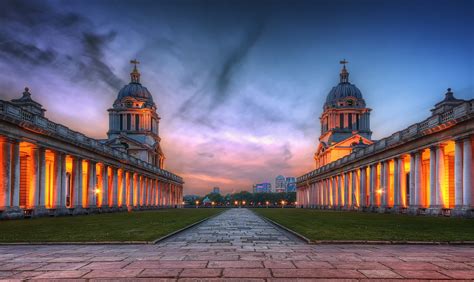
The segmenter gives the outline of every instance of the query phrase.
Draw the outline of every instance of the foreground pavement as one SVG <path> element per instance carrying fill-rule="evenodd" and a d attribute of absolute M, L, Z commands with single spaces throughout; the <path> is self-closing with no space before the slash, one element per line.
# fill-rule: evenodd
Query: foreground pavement
<path fill-rule="evenodd" d="M 187 281 L 279 281 L 329 279 L 359 280 L 370 279 L 449 279 L 470 280 L 474 279 L 474 246 L 448 246 L 380 245 L 309 245 L 273 226 L 246 209 L 231 209 L 216 217 L 156 245 L 36 245 L 0 246 L 0 278 L 9 280 L 20 279 L 64 279 L 87 280 L 142 280 Z"/>

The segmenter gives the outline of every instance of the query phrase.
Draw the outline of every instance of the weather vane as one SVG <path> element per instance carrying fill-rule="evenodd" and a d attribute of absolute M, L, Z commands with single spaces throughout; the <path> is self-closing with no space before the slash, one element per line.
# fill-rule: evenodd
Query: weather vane
<path fill-rule="evenodd" d="M 343 64 L 344 66 L 349 62 L 345 59 L 344 58 L 341 62 L 340 60 L 340 64 Z"/>

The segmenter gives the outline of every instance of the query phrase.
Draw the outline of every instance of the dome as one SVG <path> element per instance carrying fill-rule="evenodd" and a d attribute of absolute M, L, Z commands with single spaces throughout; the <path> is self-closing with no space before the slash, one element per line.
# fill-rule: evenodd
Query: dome
<path fill-rule="evenodd" d="M 365 103 L 363 99 L 361 91 L 354 85 L 349 83 L 339 83 L 337 86 L 333 87 L 327 96 L 325 106 L 337 106 L 338 101 L 343 100 L 346 98 L 350 97 L 354 98 L 363 102 L 363 106 L 365 106 Z"/>
<path fill-rule="evenodd" d="M 120 90 L 117 98 L 116 103 L 127 97 L 132 97 L 144 101 L 147 106 L 153 106 L 154 104 L 153 99 L 151 94 L 146 87 L 142 86 L 140 82 L 140 73 L 138 72 L 137 65 L 139 62 L 135 60 L 130 61 L 135 65 L 134 68 L 130 74 L 131 78 L 131 82 L 127 85 L 126 85 Z"/>
<path fill-rule="evenodd" d="M 337 86 L 333 87 L 327 96 L 326 101 L 324 107 L 365 107 L 365 102 L 362 96 L 361 92 L 355 85 L 350 83 L 348 77 L 349 77 L 349 73 L 346 68 L 347 61 L 343 59 L 340 63 L 344 65 L 341 71 L 340 76 L 340 82 Z M 354 98 L 352 99 L 345 99 L 347 98 Z"/>
<path fill-rule="evenodd" d="M 135 98 L 146 99 L 153 103 L 153 99 L 151 94 L 146 87 L 142 86 L 140 83 L 136 83 L 132 82 L 127 85 L 124 86 L 119 92 L 117 99 L 121 100 L 122 99 L 126 97 L 131 97 Z"/>

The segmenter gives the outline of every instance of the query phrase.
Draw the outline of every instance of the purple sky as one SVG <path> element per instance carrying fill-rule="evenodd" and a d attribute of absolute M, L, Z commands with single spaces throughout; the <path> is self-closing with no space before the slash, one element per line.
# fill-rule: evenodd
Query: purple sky
<path fill-rule="evenodd" d="M 277 175 L 298 176 L 312 169 L 319 130 L 319 118 L 327 92 L 338 83 L 339 60 L 345 58 L 349 61 L 350 81 L 360 88 L 369 107 L 373 109 L 371 120 L 374 139 L 379 139 L 427 117 L 432 106 L 444 97 L 446 88 L 452 87 L 457 98 L 473 98 L 473 25 L 473 1 L 254 1 L 197 1 L 0 1 L 0 98 L 7 99 L 19 97 L 24 87 L 29 86 L 34 98 L 47 109 L 46 117 L 96 138 L 105 138 L 108 125 L 107 109 L 111 106 L 120 88 L 129 81 L 130 59 L 140 59 L 141 82 L 152 92 L 161 118 L 160 126 L 163 149 L 167 157 L 166 168 L 186 178 L 185 193 L 206 193 L 217 185 L 225 192 L 250 190 L 252 183 L 274 180 Z"/>

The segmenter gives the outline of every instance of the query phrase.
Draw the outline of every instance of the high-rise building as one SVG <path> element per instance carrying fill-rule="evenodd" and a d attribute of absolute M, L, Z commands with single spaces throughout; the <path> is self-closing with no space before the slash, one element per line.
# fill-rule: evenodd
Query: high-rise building
<path fill-rule="evenodd" d="M 296 192 L 296 177 L 286 177 L 286 192 Z"/>
<path fill-rule="evenodd" d="M 271 183 L 267 182 L 263 182 L 265 183 L 261 183 L 253 185 L 253 192 L 256 193 L 271 193 Z"/>
<path fill-rule="evenodd" d="M 278 175 L 275 180 L 275 191 L 273 192 L 279 193 L 286 192 L 286 180 L 284 176 L 280 175 Z"/>
<path fill-rule="evenodd" d="M 212 193 L 216 194 L 220 194 L 220 188 L 218 187 L 214 187 Z"/>

